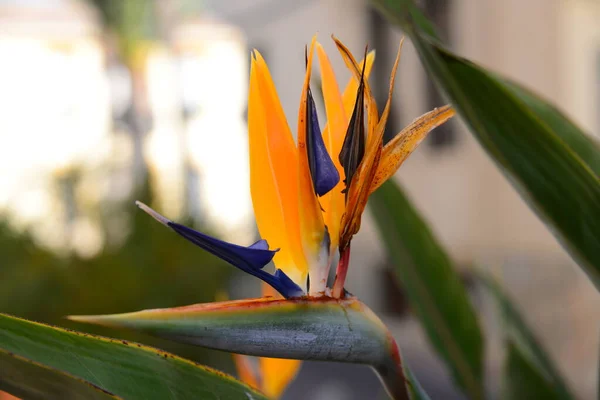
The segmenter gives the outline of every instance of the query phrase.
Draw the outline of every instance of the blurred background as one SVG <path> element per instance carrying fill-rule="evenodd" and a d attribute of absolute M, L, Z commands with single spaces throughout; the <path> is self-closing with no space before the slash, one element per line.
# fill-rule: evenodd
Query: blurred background
<path fill-rule="evenodd" d="M 378 100 L 385 101 L 388 79 L 401 33 L 382 19 L 364 0 L 0 0 L 0 311 L 27 318 L 148 343 L 233 373 L 233 365 L 228 354 L 68 322 L 60 318 L 67 314 L 112 313 L 206 302 L 225 295 L 236 298 L 258 295 L 259 283 L 190 244 L 136 210 L 135 198 L 150 203 L 167 216 L 236 243 L 249 244 L 256 236 L 248 184 L 246 110 L 250 49 L 258 48 L 267 59 L 291 127 L 295 125 L 304 68 L 304 46 L 317 32 L 343 82 L 350 77 L 328 36 L 334 32 L 353 52 L 361 53 L 367 43 L 378 52 L 371 80 Z M 592 400 L 596 389 L 600 298 L 593 287 L 457 120 L 434 131 L 396 175 L 459 265 L 488 335 L 488 389 L 495 393 L 502 355 L 491 304 L 471 281 L 470 267 L 487 268 L 503 281 L 579 396 Z M 453 50 L 529 87 L 558 105 L 591 135 L 600 135 L 600 4 L 596 0 L 421 0 L 423 6 Z M 461 398 L 406 306 L 401 290 L 393 280 L 373 225 L 367 217 L 355 242 L 347 286 L 390 325 L 405 357 L 431 398 Z M 376 376 L 365 367 L 306 362 L 285 399 L 364 399 L 383 392 Z M 388 138 L 419 115 L 445 103 L 424 72 L 410 43 L 405 43 L 388 132 Z"/>

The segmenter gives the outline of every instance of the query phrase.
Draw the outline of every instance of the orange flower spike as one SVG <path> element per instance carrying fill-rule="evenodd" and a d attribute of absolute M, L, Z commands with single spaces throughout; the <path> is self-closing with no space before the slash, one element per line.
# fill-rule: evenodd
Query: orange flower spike
<path fill-rule="evenodd" d="M 344 171 L 339 161 L 339 156 L 344 140 L 349 120 L 349 116 L 352 112 L 356 98 L 359 82 L 352 76 L 349 81 L 341 96 L 334 72 L 326 53 L 321 44 L 317 42 L 317 53 L 320 65 L 322 82 L 322 88 L 328 122 L 323 131 L 323 135 L 328 150 L 340 175 L 340 181 L 334 189 L 322 197 L 322 202 L 324 219 L 330 235 L 331 241 L 330 257 L 332 257 L 338 245 L 341 220 L 345 209 L 345 196 L 343 192 L 344 186 Z M 364 62 L 366 62 L 364 74 L 366 80 L 371 71 L 375 56 L 375 52 L 371 51 L 358 67 L 362 70 Z M 339 123 L 343 115 L 343 122 L 341 126 L 336 127 L 336 122 Z"/>
<path fill-rule="evenodd" d="M 351 114 L 355 104 L 356 100 L 356 96 L 360 80 L 353 75 L 345 88 L 342 96 L 344 108 L 347 116 Z M 369 78 L 375 58 L 375 50 L 373 50 L 368 53 L 366 58 L 362 60 L 359 66 L 359 70 L 363 70 L 363 65 L 366 61 L 366 65 L 364 65 L 364 77 L 366 81 Z"/>
<path fill-rule="evenodd" d="M 344 141 L 349 118 L 352 113 L 356 99 L 359 82 L 354 76 L 350 78 L 341 96 L 345 119 L 344 124 L 344 128 L 339 135 L 328 132 L 329 128 L 329 121 L 336 118 L 338 114 L 336 110 L 327 111 L 331 107 L 338 107 L 337 101 L 339 89 L 330 61 L 321 45 L 317 41 L 317 53 L 319 57 L 322 77 L 322 86 L 328 120 L 323 131 L 323 136 L 327 138 L 326 145 L 341 175 L 343 175 L 343 170 L 337 156 L 341 150 Z M 361 60 L 358 68 L 362 71 L 365 61 L 364 72 L 364 77 L 368 80 L 375 58 L 375 50 L 368 52 L 366 59 Z M 328 99 L 333 99 L 330 103 Z M 331 112 L 335 115 L 330 116 Z"/>
<path fill-rule="evenodd" d="M 317 42 L 316 47 L 321 72 L 322 88 L 326 112 L 328 133 L 325 139 L 325 143 L 329 153 L 334 155 L 340 152 L 346 131 L 348 122 L 348 117 L 345 112 L 343 100 L 335 75 L 333 68 L 327 55 L 321 44 Z M 333 157 L 333 161 L 340 173 L 344 171 L 337 157 Z"/>
<path fill-rule="evenodd" d="M 379 187 L 397 171 L 402 164 L 427 135 L 430 131 L 444 123 L 454 116 L 455 112 L 451 107 L 447 105 L 433 110 L 425 114 L 414 121 L 387 143 L 383 149 L 379 165 L 376 172 L 371 185 L 370 192 L 374 192 Z"/>
<path fill-rule="evenodd" d="M 344 185 L 343 181 L 344 177 L 344 171 L 337 156 L 340 153 L 346 132 L 348 123 L 348 118 L 344 109 L 343 99 L 331 64 L 324 49 L 321 44 L 317 42 L 316 47 L 321 72 L 322 86 L 322 92 L 324 100 L 327 119 L 327 125 L 323 132 L 326 147 L 340 176 L 338 184 L 328 193 L 323 196 L 322 200 L 324 220 L 329 232 L 331 240 L 331 246 L 330 255 L 334 255 L 334 249 L 337 248 L 339 235 L 340 222 L 345 209 L 345 197 L 343 193 Z"/>
<path fill-rule="evenodd" d="M 401 52 L 404 41 L 404 37 L 402 37 L 400 41 L 394 65 L 391 73 L 389 86 L 388 97 L 386 104 L 378 122 L 377 131 L 374 136 L 368 139 L 373 140 L 372 146 L 382 146 L 383 138 L 385 131 L 385 126 L 387 122 L 391 108 L 391 104 L 395 82 L 396 73 L 400 60 Z"/>
<path fill-rule="evenodd" d="M 355 177 L 350 184 L 347 208 L 350 211 L 343 217 L 347 217 L 342 222 L 343 229 L 341 238 L 342 248 L 345 247 L 345 243 L 349 243 L 353 235 L 359 231 L 361 223 L 362 214 L 366 206 L 370 192 L 370 187 L 379 164 L 382 151 L 383 139 L 385 128 L 391 107 L 391 102 L 395 81 L 395 76 L 399 63 L 404 37 L 400 42 L 395 62 L 391 73 L 388 96 L 384 109 L 376 124 L 372 123 L 371 116 L 369 117 L 367 142 L 365 156 L 359 168 Z"/>
<path fill-rule="evenodd" d="M 366 144 L 363 158 L 360 162 L 350 182 L 346 182 L 347 188 L 347 196 L 346 211 L 342 219 L 339 242 L 340 252 L 346 250 L 351 238 L 360 229 L 361 215 L 364 210 L 369 192 L 368 186 L 375 172 L 381 152 L 383 133 L 379 134 L 379 118 L 375 102 L 368 83 L 365 79 L 362 71 L 351 53 L 338 39 L 334 38 L 335 43 L 347 66 L 353 75 L 360 83 L 359 88 L 363 86 L 364 99 L 368 115 Z M 339 282 L 337 288 L 333 293 L 340 294 Z M 355 107 L 359 106 L 359 99 L 357 99 Z M 357 121 L 356 124 L 362 124 L 362 121 Z M 364 185 L 367 185 L 366 191 Z"/>
<path fill-rule="evenodd" d="M 334 38 L 339 50 L 355 78 L 360 76 L 359 93 L 360 97 L 362 86 L 368 113 L 368 135 L 363 157 L 359 164 L 357 169 L 350 182 L 347 182 L 347 196 L 346 211 L 343 215 L 340 232 L 339 246 L 341 255 L 340 262 L 336 271 L 336 278 L 333 288 L 332 296 L 338 298 L 342 296 L 348 266 L 349 254 L 349 246 L 353 235 L 357 233 L 360 228 L 362 214 L 366 206 L 372 182 L 379 164 L 383 146 L 383 135 L 391 104 L 391 99 L 395 80 L 395 76 L 399 62 L 402 41 L 400 45 L 394 66 L 391 73 L 389 94 L 387 102 L 380 120 L 374 105 L 374 101 L 367 83 L 364 79 L 364 75 L 359 75 L 359 67 L 349 50 Z M 356 106 L 360 106 L 359 98 Z M 360 134 L 357 130 L 354 134 Z M 361 120 L 355 123 L 362 123 Z M 349 130 L 348 134 L 353 134 Z"/>
<path fill-rule="evenodd" d="M 232 353 L 233 359 L 239 379 L 243 382 L 255 389 L 261 390 L 261 386 L 253 368 L 251 360 L 248 356 L 245 355 Z"/>
<path fill-rule="evenodd" d="M 364 79 L 363 67 L 358 64 L 349 49 L 338 39 L 333 36 L 332 37 L 347 67 L 350 71 L 354 79 L 353 80 L 357 82 L 357 89 L 361 81 L 364 83 L 364 92 L 365 106 L 367 110 L 368 118 L 368 127 L 367 132 L 371 132 L 375 130 L 375 126 L 379 120 L 379 116 L 376 102 L 373 96 L 367 79 Z M 352 102 L 352 109 L 356 101 L 356 95 Z"/>
<path fill-rule="evenodd" d="M 320 295 L 324 293 L 329 269 L 329 248 L 330 244 L 329 235 L 325 226 L 321 209 L 313 184 L 309 162 L 308 129 L 312 129 L 310 115 L 312 111 L 309 103 L 312 99 L 310 92 L 310 81 L 314 49 L 317 37 L 313 37 L 307 56 L 306 72 L 301 97 L 298 118 L 298 147 L 299 151 L 298 164 L 299 209 L 300 223 L 300 233 L 305 255 L 308 263 L 310 286 L 309 295 Z"/>
<path fill-rule="evenodd" d="M 304 289 L 308 270 L 299 235 L 298 196 L 297 177 L 298 173 L 297 150 L 290 130 L 284 115 L 266 64 L 259 53 L 255 50 L 251 63 L 250 85 L 248 107 L 248 122 L 250 161 L 250 184 L 254 211 L 260 235 L 268 241 L 271 248 L 280 248 L 274 258 L 275 265 L 284 272 Z"/>
<path fill-rule="evenodd" d="M 296 376 L 303 361 L 297 360 L 260 357 L 259 360 L 259 367 L 262 374 L 262 379 L 261 391 L 267 395 L 270 399 L 277 399 L 281 397 L 285 390 Z"/>

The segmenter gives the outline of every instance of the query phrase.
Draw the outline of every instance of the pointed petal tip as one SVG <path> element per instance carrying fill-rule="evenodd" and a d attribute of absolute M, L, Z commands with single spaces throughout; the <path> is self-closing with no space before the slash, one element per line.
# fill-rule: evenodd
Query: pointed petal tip
<path fill-rule="evenodd" d="M 264 239 L 259 239 L 259 240 L 252 244 L 253 245 L 248 246 L 248 248 L 259 250 L 266 250 L 274 252 L 278 252 L 280 250 L 279 248 L 275 249 L 269 249 L 269 245 L 267 241 Z"/>
<path fill-rule="evenodd" d="M 275 250 L 270 250 L 267 241 L 262 239 L 247 247 L 242 246 L 226 242 L 172 221 L 161 215 L 143 203 L 137 200 L 136 205 L 161 223 L 170 228 L 189 241 L 245 272 L 250 274 L 258 278 L 271 285 L 285 297 L 298 297 L 304 294 L 303 290 L 286 275 L 282 271 L 278 274 L 272 275 L 261 269 L 270 262 L 279 249 Z M 74 316 L 81 321 L 90 322 L 98 322 L 87 317 L 80 317 Z M 107 320 L 103 316 L 102 321 Z"/>
<path fill-rule="evenodd" d="M 63 317 L 64 318 L 71 321 L 90 324 L 101 325 L 110 325 L 109 321 L 111 320 L 112 315 L 68 315 Z"/>
<path fill-rule="evenodd" d="M 365 137 L 364 114 L 364 81 L 361 77 L 356 96 L 356 100 L 344 139 L 341 150 L 338 156 L 340 163 L 344 170 L 345 180 L 345 192 L 347 192 L 350 186 L 354 176 L 365 155 Z"/>
<path fill-rule="evenodd" d="M 261 357 L 259 360 L 260 369 L 262 374 L 263 380 L 262 390 L 270 399 L 280 399 L 288 386 L 295 378 L 301 366 L 302 362 L 301 360 L 274 358 L 269 358 Z"/>
<path fill-rule="evenodd" d="M 412 122 L 386 144 L 382 152 L 381 159 L 371 183 L 370 191 L 371 193 L 378 189 L 383 183 L 393 176 L 403 163 L 433 129 L 443 124 L 455 115 L 454 109 L 450 105 L 446 105 L 437 108 L 419 117 Z"/>
<path fill-rule="evenodd" d="M 69 320 L 77 322 L 85 322 L 86 318 L 86 316 L 72 315 L 66 315 L 68 316 L 63 316 L 63 318 Z"/>
<path fill-rule="evenodd" d="M 148 214 L 152 217 L 157 221 L 166 226 L 170 226 L 169 225 L 172 221 L 163 216 L 142 202 L 140 201 L 136 201 L 135 203 L 137 207 Z"/>

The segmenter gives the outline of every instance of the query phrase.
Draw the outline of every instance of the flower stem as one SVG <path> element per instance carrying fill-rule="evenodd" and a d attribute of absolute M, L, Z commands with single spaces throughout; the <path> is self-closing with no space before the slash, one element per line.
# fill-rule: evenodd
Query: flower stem
<path fill-rule="evenodd" d="M 347 274 L 349 264 L 350 254 L 350 245 L 348 245 L 341 253 L 339 261 L 337 267 L 336 272 L 336 276 L 334 282 L 332 294 L 333 298 L 339 298 L 343 295 L 344 291 L 344 286 Z"/>
<path fill-rule="evenodd" d="M 379 365 L 373 366 L 381 380 L 387 392 L 392 399 L 397 400 L 410 400 L 409 389 L 410 382 L 407 379 L 405 375 L 398 347 L 394 339 L 390 336 L 391 351 L 389 357 Z"/>

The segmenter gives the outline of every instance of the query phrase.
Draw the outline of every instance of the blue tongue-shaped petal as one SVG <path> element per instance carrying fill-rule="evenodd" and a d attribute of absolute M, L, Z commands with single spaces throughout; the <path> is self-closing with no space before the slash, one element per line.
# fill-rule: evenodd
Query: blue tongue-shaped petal
<path fill-rule="evenodd" d="M 248 247 L 250 248 L 262 250 L 268 250 L 269 248 L 268 242 L 266 240 L 262 239 L 259 240 Z"/>
<path fill-rule="evenodd" d="M 318 196 L 323 196 L 335 187 L 339 181 L 340 177 L 338 172 L 324 144 L 318 120 L 317 112 L 310 88 L 307 92 L 307 117 L 308 123 L 306 124 L 307 130 L 306 136 L 308 160 L 314 189 Z"/>
<path fill-rule="evenodd" d="M 276 251 L 268 250 L 264 248 L 250 246 L 246 247 L 233 244 L 217 239 L 175 222 L 170 222 L 166 224 L 179 234 L 193 243 L 216 256 L 247 272 L 251 270 L 259 270 L 269 263 L 275 255 Z"/>
<path fill-rule="evenodd" d="M 139 207 L 158 221 L 164 225 L 169 227 L 177 233 L 198 246 L 238 268 L 264 281 L 270 285 L 282 295 L 287 298 L 303 296 L 304 291 L 286 275 L 282 271 L 278 270 L 272 275 L 261 269 L 270 262 L 278 250 L 269 250 L 267 241 L 262 239 L 247 247 L 241 246 L 223 241 L 172 221 L 161 215 L 141 202 L 135 202 Z"/>

